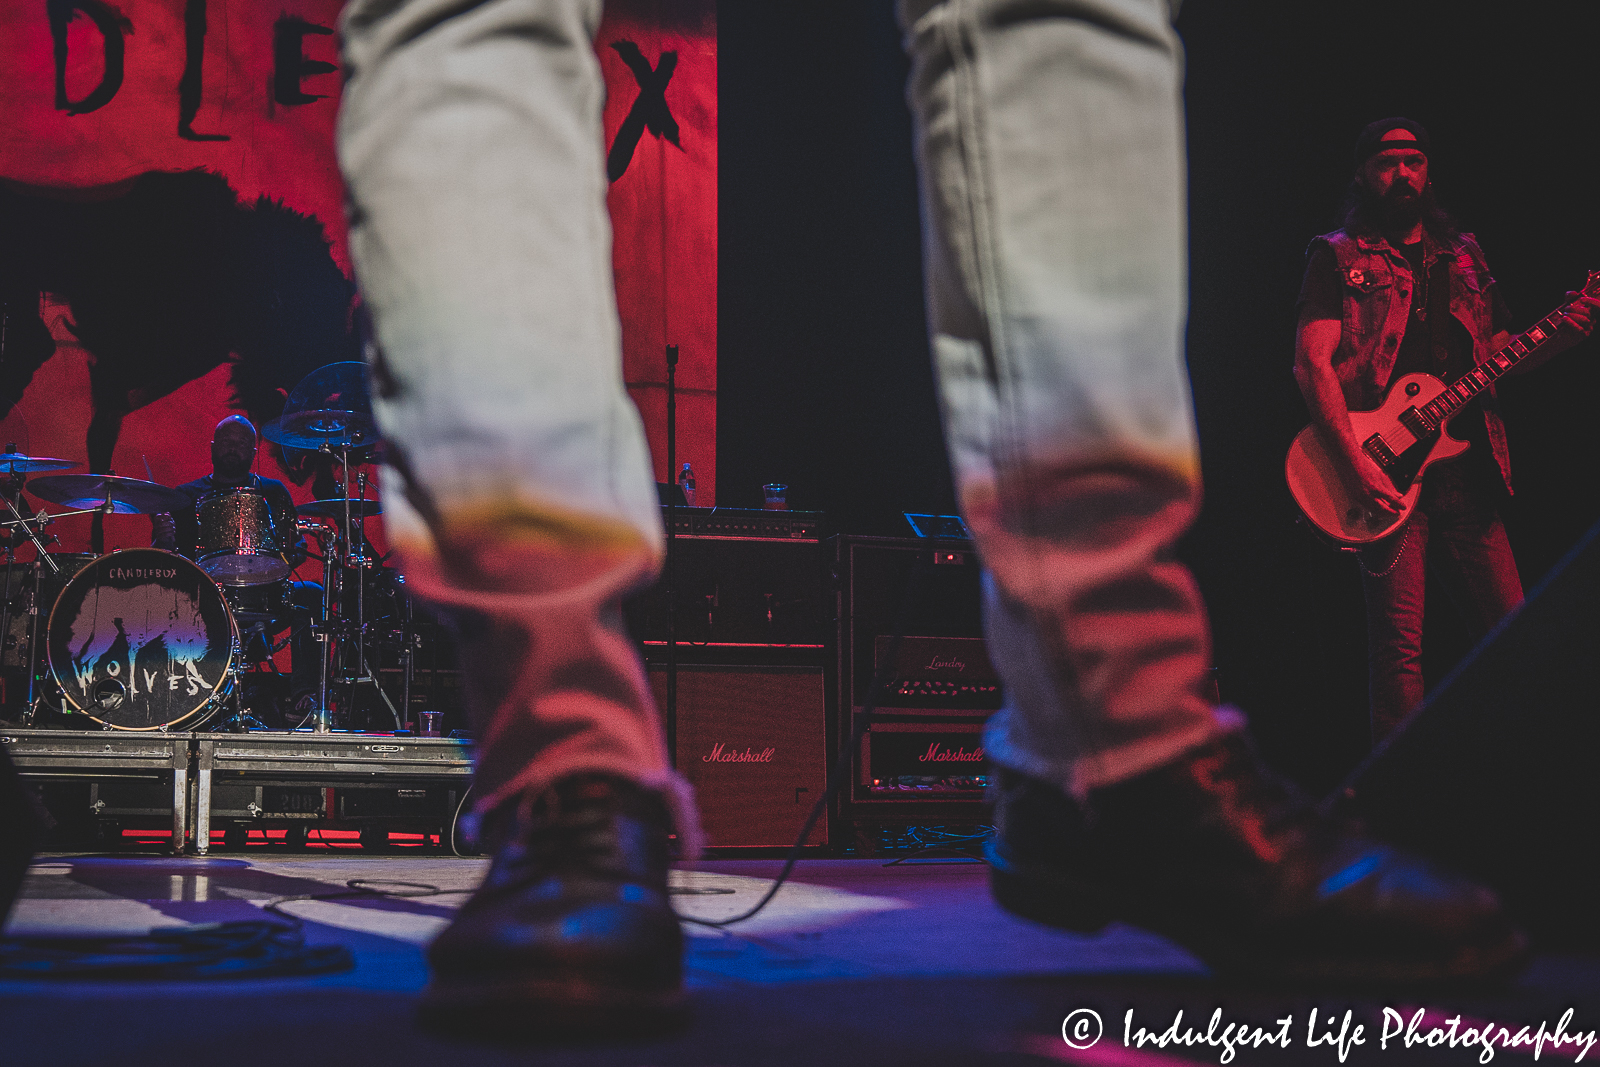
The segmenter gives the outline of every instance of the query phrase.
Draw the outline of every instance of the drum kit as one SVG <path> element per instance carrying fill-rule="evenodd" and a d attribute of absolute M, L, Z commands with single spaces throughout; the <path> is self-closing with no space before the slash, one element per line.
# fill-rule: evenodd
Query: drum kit
<path fill-rule="evenodd" d="M 320 659 L 313 707 L 297 707 L 301 726 L 320 733 L 334 729 L 336 696 L 341 714 L 354 707 L 356 687 L 370 684 L 400 729 L 406 724 L 400 708 L 409 708 L 415 643 L 409 598 L 399 595 L 403 580 L 377 558 L 364 534 L 364 521 L 382 511 L 378 501 L 367 498 L 367 476 L 350 477 L 350 465 L 369 461 L 379 439 L 366 394 L 363 364 L 343 362 L 313 372 L 289 395 L 283 416 L 263 426 L 263 436 L 287 448 L 319 452 L 343 471 L 343 496 L 300 505 L 288 530 L 259 487 L 225 487 L 199 497 L 147 480 L 100 474 L 54 474 L 77 465 L 73 461 L 20 454 L 13 445 L 0 455 L 0 528 L 8 533 L 0 562 L 0 667 L 21 668 L 27 681 L 23 721 L 30 724 L 43 708 L 85 716 L 107 730 L 248 729 L 262 726 L 246 704 L 246 667 L 264 664 L 307 626 L 313 640 L 296 643 Z M 152 547 L 78 556 L 50 552 L 41 534 L 49 523 L 73 515 L 180 513 L 192 513 L 196 530 L 194 559 Z M 290 555 L 305 536 L 316 541 L 323 570 L 319 606 L 291 603 Z M 398 623 L 402 698 L 398 709 L 370 667 Z M 21 490 L 67 511 L 32 512 L 21 498 Z M 18 564 L 14 550 L 31 540 L 37 561 Z M 292 631 L 274 646 L 270 638 L 287 626 Z"/>

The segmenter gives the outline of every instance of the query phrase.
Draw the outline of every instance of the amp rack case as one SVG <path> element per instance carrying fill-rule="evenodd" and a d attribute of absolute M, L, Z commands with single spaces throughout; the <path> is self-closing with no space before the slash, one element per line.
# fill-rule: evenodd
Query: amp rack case
<path fill-rule="evenodd" d="M 970 825 L 988 821 L 984 793 L 989 771 L 983 754 L 982 733 L 988 717 L 1001 705 L 1002 689 L 983 640 L 980 566 L 971 541 L 955 540 L 839 536 L 831 541 L 838 590 L 837 631 L 837 737 L 848 744 L 863 716 L 880 667 L 888 682 L 878 693 L 872 723 L 852 750 L 850 779 L 840 794 L 838 817 L 862 834 L 866 828 L 899 825 Z M 908 621 L 897 645 L 893 635 L 899 617 Z"/>

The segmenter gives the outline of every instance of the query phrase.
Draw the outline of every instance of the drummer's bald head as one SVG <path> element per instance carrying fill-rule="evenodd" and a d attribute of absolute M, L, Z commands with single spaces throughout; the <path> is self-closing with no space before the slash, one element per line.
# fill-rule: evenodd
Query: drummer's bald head
<path fill-rule="evenodd" d="M 219 421 L 214 430 L 213 441 L 225 435 L 230 436 L 242 433 L 247 433 L 253 443 L 258 441 L 258 434 L 253 424 L 245 417 L 241 415 L 231 415 Z"/>
<path fill-rule="evenodd" d="M 233 415 L 220 421 L 214 431 L 210 449 L 213 466 L 213 475 L 229 482 L 239 482 L 247 476 L 255 460 L 257 448 L 257 436 L 253 424 L 243 416 Z"/>

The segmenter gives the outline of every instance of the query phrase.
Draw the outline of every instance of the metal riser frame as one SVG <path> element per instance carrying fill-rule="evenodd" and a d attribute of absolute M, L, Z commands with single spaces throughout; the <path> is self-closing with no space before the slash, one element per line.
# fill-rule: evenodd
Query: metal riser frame
<path fill-rule="evenodd" d="M 371 789 L 391 786 L 449 785 L 451 802 L 456 804 L 472 778 L 472 758 L 469 743 L 459 739 L 261 732 L 243 734 L 149 733 L 14 729 L 0 732 L 0 742 L 26 781 L 67 781 L 158 780 L 170 785 L 173 852 L 209 853 L 212 815 L 230 819 L 247 817 L 264 824 L 315 819 L 310 813 L 262 813 L 259 819 L 248 811 L 213 811 L 213 790 L 220 780 L 230 785 Z M 427 820 L 430 813 L 327 819 L 327 826 Z M 99 815 L 145 817 L 166 815 L 166 809 L 105 807 Z"/>

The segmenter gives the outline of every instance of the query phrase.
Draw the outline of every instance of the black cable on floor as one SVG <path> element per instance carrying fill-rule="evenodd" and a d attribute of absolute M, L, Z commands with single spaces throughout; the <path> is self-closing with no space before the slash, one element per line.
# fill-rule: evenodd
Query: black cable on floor
<path fill-rule="evenodd" d="M 457 805 L 448 830 L 448 843 L 453 854 L 459 858 L 468 858 L 460 850 L 457 844 L 457 831 L 463 811 L 475 785 L 475 783 L 470 783 Z"/>
<path fill-rule="evenodd" d="M 469 893 L 475 889 L 444 889 L 428 884 L 382 879 L 353 879 L 346 882 L 346 889 L 322 893 L 287 895 L 271 899 L 263 906 L 263 910 L 288 919 L 297 924 L 301 922 L 300 918 L 282 908 L 284 904 L 305 901 L 323 901 L 354 898 L 412 898 Z M 401 887 L 392 889 L 378 887 Z"/>
<path fill-rule="evenodd" d="M 758 902 L 742 914 L 721 920 L 711 920 L 680 916 L 682 921 L 713 928 L 722 928 L 746 921 L 763 910 L 787 881 L 813 828 L 848 776 L 852 756 L 874 717 L 881 693 L 888 687 L 908 625 L 910 613 L 924 574 L 932 565 L 932 553 L 917 552 L 917 562 L 908 581 L 898 609 L 890 641 L 885 655 L 877 666 L 865 705 L 848 742 L 841 746 L 835 761 L 829 769 L 826 788 L 811 810 L 777 878 Z M 850 683 L 842 679 L 843 686 Z"/>

